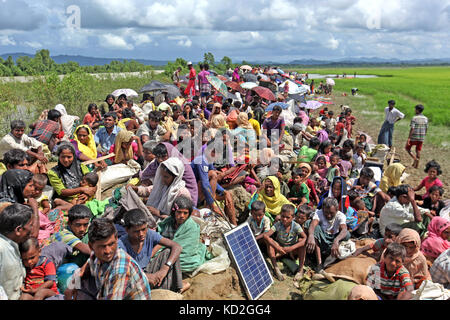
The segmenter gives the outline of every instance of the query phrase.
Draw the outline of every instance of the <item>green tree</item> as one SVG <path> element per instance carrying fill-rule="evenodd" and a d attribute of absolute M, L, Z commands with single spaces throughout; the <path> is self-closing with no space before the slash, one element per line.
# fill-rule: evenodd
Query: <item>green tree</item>
<path fill-rule="evenodd" d="M 210 67 L 210 68 L 214 66 L 215 66 L 215 60 L 214 55 L 210 52 L 204 54 L 204 58 L 203 62 L 208 64 Z"/>
<path fill-rule="evenodd" d="M 221 61 L 221 62 L 225 67 L 227 69 L 231 68 L 233 64 L 232 65 L 232 60 L 228 56 L 224 56 Z"/>

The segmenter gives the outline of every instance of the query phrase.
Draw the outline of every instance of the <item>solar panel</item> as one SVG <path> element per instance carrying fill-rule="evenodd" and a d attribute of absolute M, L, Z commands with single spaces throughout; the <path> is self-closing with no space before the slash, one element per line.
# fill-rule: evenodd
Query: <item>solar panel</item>
<path fill-rule="evenodd" d="M 225 233 L 224 236 L 231 256 L 237 267 L 239 276 L 244 285 L 248 297 L 252 300 L 256 300 L 270 287 L 273 282 L 273 279 L 260 250 L 258 246 L 255 238 L 247 222 Z"/>

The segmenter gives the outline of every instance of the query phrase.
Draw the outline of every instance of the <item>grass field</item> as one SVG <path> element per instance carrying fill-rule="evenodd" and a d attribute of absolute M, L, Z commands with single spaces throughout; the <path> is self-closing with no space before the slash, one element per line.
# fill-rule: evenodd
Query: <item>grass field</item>
<path fill-rule="evenodd" d="M 419 103 L 425 106 L 424 114 L 430 119 L 430 128 L 427 137 L 428 141 L 439 147 L 450 148 L 450 114 L 449 110 L 450 104 L 450 67 L 420 67 L 398 68 L 337 68 L 331 69 L 309 68 L 295 71 L 303 73 L 336 74 L 342 75 L 344 73 L 352 77 L 355 72 L 359 75 L 367 74 L 380 76 L 376 78 L 348 78 L 335 79 L 335 91 L 351 94 L 351 88 L 358 88 L 359 98 L 368 98 L 370 103 L 365 102 L 362 106 L 358 106 L 358 98 L 354 98 L 355 105 L 350 107 L 364 108 L 364 112 L 371 113 L 382 121 L 384 116 L 383 111 L 390 99 L 396 100 L 396 107 L 404 113 L 408 121 L 401 121 L 398 126 L 404 130 L 409 130 L 409 121 L 414 114 L 414 106 Z M 319 86 L 320 79 L 316 79 L 316 86 Z"/>

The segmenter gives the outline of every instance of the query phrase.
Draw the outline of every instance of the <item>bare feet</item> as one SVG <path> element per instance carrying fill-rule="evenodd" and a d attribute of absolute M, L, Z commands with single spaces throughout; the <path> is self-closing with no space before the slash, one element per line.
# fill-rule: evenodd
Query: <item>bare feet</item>
<path fill-rule="evenodd" d="M 294 279 L 295 282 L 299 281 L 302 277 L 303 277 L 304 273 L 303 269 L 299 271 L 295 274 Z"/>
<path fill-rule="evenodd" d="M 191 284 L 185 280 L 182 280 L 183 285 L 182 289 L 178 292 L 181 294 L 188 290 L 190 288 Z"/>
<path fill-rule="evenodd" d="M 275 267 L 274 270 L 274 275 L 276 279 L 280 281 L 284 281 L 285 278 L 284 277 L 278 267 Z"/>

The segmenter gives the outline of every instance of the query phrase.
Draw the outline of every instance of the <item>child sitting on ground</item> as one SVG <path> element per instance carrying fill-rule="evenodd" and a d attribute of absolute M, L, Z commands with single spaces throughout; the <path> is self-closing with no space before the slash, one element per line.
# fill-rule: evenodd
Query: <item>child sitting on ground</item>
<path fill-rule="evenodd" d="M 444 189 L 439 186 L 435 185 L 429 188 L 429 196 L 425 198 L 420 206 L 421 207 L 425 209 L 429 209 L 431 214 L 435 216 L 439 216 L 440 212 L 445 206 L 445 202 L 441 200 L 441 196 L 442 197 L 444 193 Z"/>
<path fill-rule="evenodd" d="M 372 232 L 372 225 L 374 221 L 375 213 L 367 210 L 364 201 L 360 199 L 357 199 L 352 202 L 350 202 L 350 206 L 346 213 L 346 219 L 347 225 L 350 231 L 354 236 L 358 237 L 362 235 L 367 234 Z"/>
<path fill-rule="evenodd" d="M 327 171 L 326 178 L 327 179 L 330 186 L 336 176 L 341 176 L 340 170 L 338 165 L 340 160 L 340 159 L 339 155 L 335 154 L 333 154 L 330 158 L 330 166 Z"/>
<path fill-rule="evenodd" d="M 47 215 L 51 208 L 50 202 L 48 196 L 47 196 L 43 194 L 43 190 L 47 184 L 48 179 L 46 175 L 42 174 L 34 174 L 34 175 L 32 179 L 35 189 L 35 194 L 34 198 L 35 198 L 39 205 L 39 209 L 42 214 Z"/>
<path fill-rule="evenodd" d="M 269 231 L 271 227 L 270 226 L 270 219 L 265 215 L 265 211 L 266 207 L 264 202 L 257 200 L 252 203 L 251 206 L 250 216 L 248 217 L 247 221 L 255 237 L 258 244 L 262 244 L 264 241 L 264 237 L 265 233 Z"/>
<path fill-rule="evenodd" d="M 416 199 L 420 200 L 425 198 L 429 196 L 429 190 L 432 186 L 436 185 L 442 187 L 444 186 L 438 177 L 442 172 L 441 170 L 441 166 L 436 161 L 432 160 L 427 163 L 424 171 L 427 173 L 427 177 L 424 178 L 421 182 L 414 190 L 416 192 L 420 190 L 425 186 L 426 192 L 424 195 L 417 195 L 416 193 Z"/>
<path fill-rule="evenodd" d="M 293 279 L 298 280 L 303 276 L 303 269 L 305 257 L 305 245 L 307 237 L 301 226 L 294 221 L 295 211 L 295 207 L 289 203 L 282 206 L 280 216 L 281 216 L 280 221 L 275 222 L 270 231 L 265 233 L 264 237 L 267 247 L 268 254 L 274 271 L 274 275 L 279 281 L 283 281 L 284 277 L 277 265 L 276 259 L 288 254 L 295 261 L 298 256 L 299 260 L 299 270 Z M 274 238 L 271 237 L 275 234 Z"/>
<path fill-rule="evenodd" d="M 41 256 L 41 251 L 38 240 L 35 238 L 31 238 L 20 244 L 19 248 L 23 264 L 26 269 L 26 275 L 23 286 L 21 289 L 23 293 L 20 298 L 22 300 L 41 300 L 59 294 L 56 282 L 57 279 L 56 274 L 56 269 L 54 263 L 46 257 Z"/>
<path fill-rule="evenodd" d="M 351 176 L 354 177 L 358 177 L 360 172 L 364 166 L 367 157 L 364 151 L 364 146 L 361 144 L 357 144 L 356 147 L 355 153 L 353 156 L 354 167 L 353 165 Z"/>
<path fill-rule="evenodd" d="M 387 247 L 391 243 L 395 242 L 396 238 L 402 229 L 400 225 L 396 223 L 392 223 L 387 225 L 385 230 L 385 234 L 383 238 L 378 239 L 374 242 L 370 244 L 363 247 L 357 249 L 352 255 L 357 256 L 369 250 L 373 250 L 376 255 L 375 257 L 377 261 L 379 261 L 382 253 Z"/>
<path fill-rule="evenodd" d="M 290 190 L 288 194 L 288 200 L 290 201 L 298 207 L 304 204 L 309 204 L 309 190 L 307 186 L 303 181 L 303 175 L 302 168 L 294 168 L 292 174 L 292 178 L 294 183 L 291 185 Z"/>
<path fill-rule="evenodd" d="M 295 215 L 295 222 L 299 224 L 302 228 L 304 228 L 304 224 L 309 220 L 312 215 L 314 211 L 314 209 L 308 205 L 306 204 L 302 204 L 304 205 L 299 206 Z"/>
<path fill-rule="evenodd" d="M 414 290 L 414 286 L 408 270 L 402 265 L 406 257 L 406 251 L 405 247 L 397 243 L 391 243 L 386 247 L 384 261 L 376 264 L 372 265 L 369 271 L 367 279 L 367 285 L 373 289 L 378 296 L 385 300 L 410 300 L 412 297 L 412 291 Z"/>

